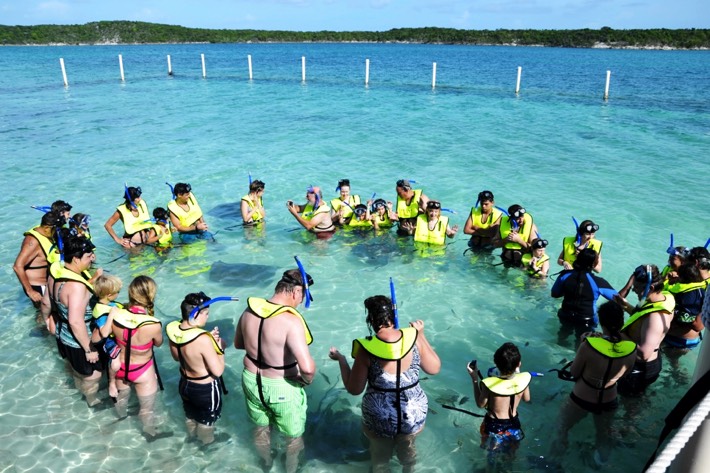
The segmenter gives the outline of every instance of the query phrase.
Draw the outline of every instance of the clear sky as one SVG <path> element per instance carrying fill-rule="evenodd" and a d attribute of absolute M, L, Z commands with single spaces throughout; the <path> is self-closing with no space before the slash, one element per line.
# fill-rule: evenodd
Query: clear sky
<path fill-rule="evenodd" d="M 710 0 L 119 0 L 0 0 L 0 25 L 79 24 L 102 20 L 134 20 L 202 28 L 313 31 L 324 30 L 347 31 L 382 31 L 394 28 L 431 26 L 467 29 L 566 29 L 611 27 L 615 29 L 646 28 L 710 28 Z"/>

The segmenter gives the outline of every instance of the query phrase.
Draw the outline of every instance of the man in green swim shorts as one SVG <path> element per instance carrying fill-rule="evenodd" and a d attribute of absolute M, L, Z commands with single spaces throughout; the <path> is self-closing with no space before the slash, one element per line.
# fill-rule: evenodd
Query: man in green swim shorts
<path fill-rule="evenodd" d="M 274 425 L 286 438 L 286 472 L 291 473 L 298 469 L 299 456 L 304 447 L 302 436 L 305 430 L 307 403 L 304 387 L 312 382 L 316 370 L 314 361 L 310 354 L 308 346 L 313 340 L 304 318 L 295 308 L 311 295 L 307 287 L 313 283 L 311 277 L 297 269 L 285 271 L 276 286 L 274 294 L 269 300 L 254 297 L 248 298 L 248 306 L 241 316 L 237 326 L 234 344 L 236 348 L 246 350 L 242 382 L 248 415 L 255 426 L 253 434 L 255 446 L 266 470 L 274 463 L 271 452 L 271 432 Z"/>

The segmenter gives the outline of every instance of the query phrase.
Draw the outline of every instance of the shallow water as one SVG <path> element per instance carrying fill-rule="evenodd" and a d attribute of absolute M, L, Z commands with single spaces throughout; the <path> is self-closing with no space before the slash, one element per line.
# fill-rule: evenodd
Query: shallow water
<path fill-rule="evenodd" d="M 555 301 L 549 298 L 549 286 L 496 266 L 497 257 L 462 255 L 467 242 L 462 233 L 450 242 L 445 256 L 424 258 L 393 235 L 363 237 L 341 233 L 326 243 L 304 233 L 285 209 L 285 200 L 303 201 L 307 185 L 320 185 L 329 200 L 339 178 L 350 178 L 355 193 L 394 200 L 394 181 L 413 178 L 428 196 L 459 212 L 450 219 L 462 226 L 479 190 L 491 189 L 502 207 L 521 202 L 533 215 L 554 261 L 563 238 L 574 230 L 570 216 L 594 219 L 605 244 L 603 277 L 620 288 L 636 264 L 663 264 L 670 231 L 679 245 L 703 245 L 710 234 L 705 183 L 710 172 L 706 157 L 710 138 L 710 52 L 634 51 L 416 45 L 246 44 L 240 45 L 196 45 L 0 48 L 0 153 L 4 167 L 0 205 L 8 236 L 0 245 L 0 258 L 5 276 L 0 282 L 0 318 L 7 330 L 0 342 L 0 471 L 110 471 L 149 468 L 155 471 L 258 471 L 239 384 L 243 353 L 228 350 L 226 380 L 230 389 L 217 430 L 223 441 L 204 449 L 184 441 L 183 414 L 177 390 L 178 371 L 165 346 L 156 351 L 164 382 L 164 426 L 174 437 L 145 444 L 135 416 L 116 424 L 111 410 L 88 410 L 64 370 L 52 340 L 34 329 L 33 312 L 11 270 L 24 231 L 39 222 L 40 214 L 28 207 L 65 199 L 77 210 L 91 214 L 99 264 L 128 282 L 137 274 L 148 274 L 159 283 L 157 309 L 164 322 L 176 318 L 184 293 L 202 289 L 210 295 L 270 296 L 278 275 L 299 256 L 315 279 L 313 307 L 305 312 L 316 342 L 310 348 L 320 370 L 309 392 L 306 471 L 367 471 L 368 455 L 360 434 L 359 399 L 343 392 L 337 365 L 326 357 L 330 345 L 349 352 L 352 339 L 366 334 L 362 299 L 388 290 L 388 277 L 395 278 L 401 321 L 425 319 L 427 336 L 443 360 L 441 373 L 422 382 L 431 406 L 427 427 L 417 441 L 421 471 L 476 471 L 485 465 L 485 453 L 478 448 L 478 419 L 440 408 L 441 402 L 476 411 L 465 364 L 474 357 L 487 367 L 497 346 L 510 339 L 521 347 L 524 368 L 543 372 L 574 356 L 570 343 L 558 345 Z M 141 186 L 150 208 L 168 203 L 167 182 L 190 181 L 218 241 L 173 249 L 166 257 L 148 253 L 125 256 L 100 227 L 123 197 L 123 182 Z M 611 460 L 613 471 L 638 471 L 654 447 L 665 416 L 685 390 L 697 355 L 691 352 L 674 371 L 668 364 L 620 435 Z M 533 380 L 533 403 L 519 409 L 526 435 L 513 468 L 518 472 L 532 468 L 528 459 L 546 455 L 559 406 L 572 386 L 549 376 Z M 246 191 L 249 174 L 266 182 L 267 225 L 262 232 L 244 231 L 238 224 L 237 202 Z M 573 431 L 565 471 L 585 471 L 593 449 L 593 425 L 588 419 Z M 210 319 L 230 339 L 245 302 L 216 305 Z M 602 101 L 606 69 L 612 70 L 610 100 Z M 57 58 L 65 59 L 70 86 L 64 89 Z M 523 66 L 521 94 L 514 95 L 517 66 Z M 246 55 L 254 57 L 254 81 L 248 81 Z M 123 54 L 126 82 L 120 83 L 117 54 Z M 371 60 L 370 85 L 364 86 L 365 57 Z M 165 54 L 171 54 L 175 75 L 167 77 Z M 307 57 L 307 82 L 301 83 L 301 56 Z M 201 78 L 200 52 L 206 55 L 207 80 Z M 437 87 L 431 88 L 432 62 L 437 62 Z"/>

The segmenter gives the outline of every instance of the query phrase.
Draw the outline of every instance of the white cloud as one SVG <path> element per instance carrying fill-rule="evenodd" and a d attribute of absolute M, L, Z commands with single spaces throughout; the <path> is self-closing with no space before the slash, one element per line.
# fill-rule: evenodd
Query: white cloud
<path fill-rule="evenodd" d="M 57 13 L 61 14 L 69 12 L 71 8 L 67 3 L 58 1 L 49 1 L 45 2 L 41 2 L 36 6 L 36 10 L 40 13 L 56 14 Z"/>

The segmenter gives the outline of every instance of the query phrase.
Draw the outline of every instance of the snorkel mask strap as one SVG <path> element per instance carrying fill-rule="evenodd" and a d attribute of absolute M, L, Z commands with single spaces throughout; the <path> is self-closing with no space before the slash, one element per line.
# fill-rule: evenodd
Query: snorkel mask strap
<path fill-rule="evenodd" d="M 208 307 L 212 304 L 216 302 L 227 301 L 239 301 L 239 297 L 227 296 L 221 296 L 219 297 L 213 298 L 194 307 L 189 315 L 189 320 L 192 321 L 198 315 L 200 311 Z"/>
<path fill-rule="evenodd" d="M 132 208 L 137 210 L 137 206 L 136 205 L 131 198 L 130 195 L 128 188 L 127 183 L 124 182 L 124 191 L 126 199 L 129 204 Z"/>
<path fill-rule="evenodd" d="M 55 229 L 55 232 L 57 240 L 57 245 L 60 255 L 60 263 L 63 267 L 65 265 L 63 241 L 59 229 Z"/>
<path fill-rule="evenodd" d="M 392 304 L 392 308 L 394 316 L 394 328 L 399 330 L 398 312 L 394 282 L 392 277 L 390 277 L 390 289 Z"/>
<path fill-rule="evenodd" d="M 171 194 L 174 200 L 176 197 L 175 193 L 174 188 L 169 182 L 165 182 L 165 183 L 170 189 Z"/>
<path fill-rule="evenodd" d="M 309 308 L 312 300 L 312 297 L 310 292 L 308 280 L 308 276 L 306 272 L 304 267 L 300 261 L 297 256 L 294 256 L 296 262 L 300 273 L 302 278 L 304 294 L 304 300 L 305 300 L 304 304 L 305 308 Z"/>
<path fill-rule="evenodd" d="M 581 236 L 579 232 L 579 224 L 575 218 L 576 217 L 572 216 L 572 219 L 575 225 L 576 233 L 576 242 L 578 246 L 581 242 Z"/>

